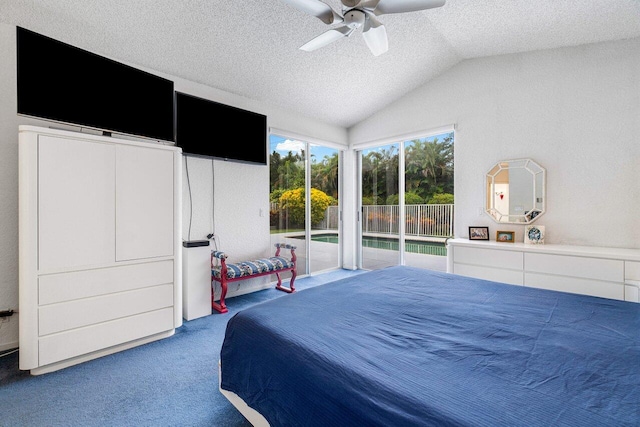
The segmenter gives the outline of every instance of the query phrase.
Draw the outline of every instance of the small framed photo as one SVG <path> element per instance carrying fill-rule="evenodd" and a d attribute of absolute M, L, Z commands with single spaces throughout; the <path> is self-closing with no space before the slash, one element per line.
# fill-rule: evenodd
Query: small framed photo
<path fill-rule="evenodd" d="M 489 228 L 487 227 L 469 227 L 469 239 L 472 240 L 489 240 Z"/>
<path fill-rule="evenodd" d="M 515 239 L 514 234 L 515 236 L 515 231 L 497 231 L 496 237 L 496 241 L 499 242 L 510 243 L 514 243 Z"/>

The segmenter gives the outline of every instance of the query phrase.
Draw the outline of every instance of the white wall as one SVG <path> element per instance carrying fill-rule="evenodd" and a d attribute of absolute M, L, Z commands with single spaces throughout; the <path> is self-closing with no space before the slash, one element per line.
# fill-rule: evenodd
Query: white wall
<path fill-rule="evenodd" d="M 211 219 L 212 201 L 215 208 L 215 233 L 219 236 L 220 248 L 228 253 L 231 261 L 245 258 L 273 254 L 269 239 L 268 208 L 269 171 L 267 166 L 258 166 L 234 162 L 214 161 L 215 200 L 212 193 L 211 159 L 189 158 L 188 162 L 193 202 L 193 213 L 191 225 L 191 238 L 195 240 L 204 239 L 212 230 Z M 51 126 L 50 122 L 17 116 L 15 24 L 0 22 L 0 131 L 0 310 L 18 308 L 18 125 L 25 124 Z M 177 77 L 168 75 L 133 64 L 129 64 L 174 81 L 176 90 L 267 115 L 269 126 L 343 145 L 347 145 L 347 133 L 345 129 L 325 124 L 276 107 L 238 96 Z M 0 350 L 16 347 L 18 343 L 18 316 L 14 316 L 0 323 Z M 230 286 L 228 297 L 268 286 L 268 278 L 260 278 Z M 190 213 L 186 173 L 183 167 L 183 238 L 187 238 Z M 227 126 L 219 123 L 202 123 L 203 134 L 214 134 L 217 126 Z M 265 213 L 260 217 L 260 209 Z"/>
<path fill-rule="evenodd" d="M 546 242 L 568 244 L 640 248 L 640 39 L 485 58 L 463 61 L 436 79 L 363 122 L 350 129 L 350 143 L 356 144 L 455 123 L 455 234 L 467 238 L 469 225 L 489 226 L 493 239 L 497 230 L 515 230 L 517 242 L 523 240 L 523 226 L 499 225 L 479 211 L 484 202 L 484 174 L 499 160 L 529 157 L 547 169 L 547 211 L 536 223 L 546 226 Z"/>

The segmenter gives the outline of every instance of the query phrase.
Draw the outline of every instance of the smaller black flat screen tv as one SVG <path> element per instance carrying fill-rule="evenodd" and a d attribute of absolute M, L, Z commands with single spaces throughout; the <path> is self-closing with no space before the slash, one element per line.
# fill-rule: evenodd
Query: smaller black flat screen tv
<path fill-rule="evenodd" d="M 64 43 L 17 26 L 17 90 L 18 114 L 30 116 L 109 132 L 113 132 L 169 141 L 174 141 L 174 85 L 172 81 Z"/>
<path fill-rule="evenodd" d="M 182 148 L 183 154 L 188 155 L 212 157 L 229 160 L 254 163 L 267 165 L 267 116 L 260 114 L 176 91 L 176 144 Z"/>

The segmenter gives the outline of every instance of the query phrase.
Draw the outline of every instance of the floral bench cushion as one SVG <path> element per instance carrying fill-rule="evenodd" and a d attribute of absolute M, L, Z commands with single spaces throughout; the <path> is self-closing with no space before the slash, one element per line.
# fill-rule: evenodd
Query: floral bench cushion
<path fill-rule="evenodd" d="M 273 257 L 236 263 L 227 263 L 227 279 L 231 279 L 259 274 L 269 272 L 275 272 L 287 268 L 292 268 L 295 264 L 286 258 L 278 256 L 279 257 Z M 221 266 L 216 266 L 212 268 L 212 272 L 216 278 L 221 278 Z"/>

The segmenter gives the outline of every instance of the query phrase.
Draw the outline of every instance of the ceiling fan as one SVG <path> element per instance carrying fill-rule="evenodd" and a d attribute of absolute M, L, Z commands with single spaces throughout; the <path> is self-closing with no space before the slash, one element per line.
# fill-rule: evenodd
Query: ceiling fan
<path fill-rule="evenodd" d="M 327 25 L 342 23 L 339 27 L 333 28 L 314 38 L 299 48 L 303 51 L 313 51 L 352 34 L 359 28 L 363 27 L 362 34 L 367 46 L 376 57 L 388 51 L 388 41 L 385 26 L 377 19 L 379 15 L 411 12 L 440 7 L 445 4 L 445 0 L 341 0 L 342 6 L 342 14 L 337 13 L 327 4 L 319 0 L 282 0 L 301 11 L 318 18 Z"/>

